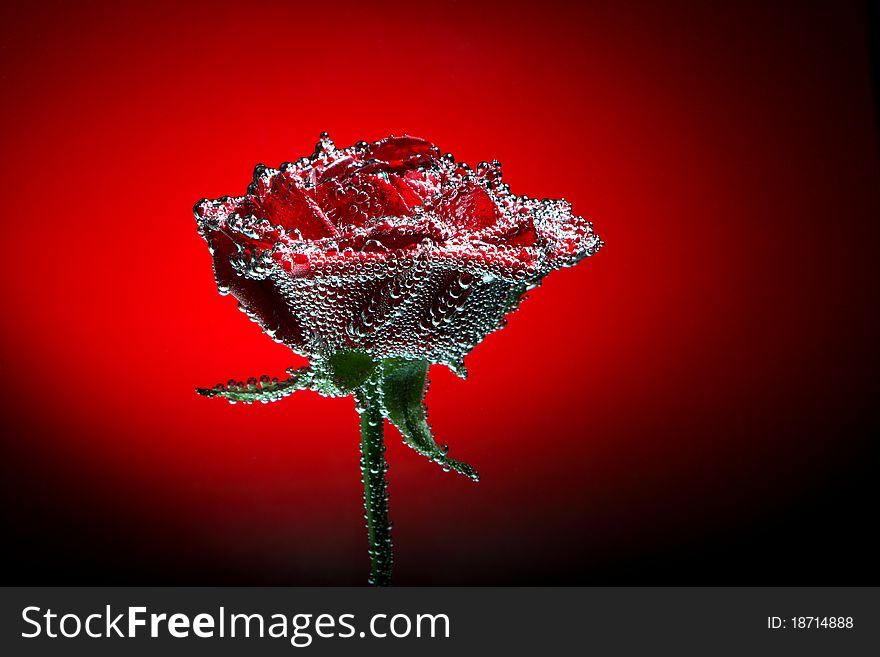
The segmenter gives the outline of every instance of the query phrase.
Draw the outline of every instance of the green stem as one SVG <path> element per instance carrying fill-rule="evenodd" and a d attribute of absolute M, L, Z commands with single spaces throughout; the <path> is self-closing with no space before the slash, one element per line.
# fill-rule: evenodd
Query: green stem
<path fill-rule="evenodd" d="M 364 488 L 365 516 L 367 523 L 371 569 L 370 584 L 377 586 L 387 586 L 391 584 L 392 560 L 391 528 L 388 518 L 388 499 L 386 474 L 387 468 L 383 435 L 384 420 L 379 399 L 379 387 L 374 381 L 367 381 L 355 393 L 357 406 L 360 417 L 361 439 L 361 465 Z"/>

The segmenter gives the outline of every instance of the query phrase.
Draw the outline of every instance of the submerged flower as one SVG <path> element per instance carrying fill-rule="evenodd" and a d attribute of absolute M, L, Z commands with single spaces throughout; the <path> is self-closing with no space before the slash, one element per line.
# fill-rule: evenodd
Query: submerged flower
<path fill-rule="evenodd" d="M 588 221 L 571 214 L 569 203 L 513 196 L 502 181 L 500 162 L 482 163 L 473 170 L 421 139 L 403 136 L 337 150 L 324 135 L 312 157 L 274 169 L 258 166 L 245 196 L 198 202 L 195 208 L 198 225 L 213 254 L 216 279 L 221 292 L 232 292 L 244 309 L 267 333 L 305 357 L 323 359 L 341 350 L 358 350 L 376 359 L 395 357 L 426 360 L 459 369 L 464 356 L 513 310 L 526 291 L 553 269 L 570 266 L 602 245 Z"/>
<path fill-rule="evenodd" d="M 200 232 L 210 246 L 218 289 L 238 299 L 240 307 L 272 337 L 311 361 L 282 382 L 268 377 L 197 390 L 203 395 L 224 397 L 232 402 L 276 401 L 299 389 L 310 388 L 326 395 L 354 395 L 361 418 L 362 460 L 373 583 L 390 583 L 391 559 L 382 426 L 386 418 L 398 428 L 407 444 L 441 466 L 478 479 L 473 467 L 449 457 L 445 446 L 436 445 L 426 418 L 424 400 L 429 364 L 443 364 L 463 374 L 463 359 L 487 334 L 503 325 L 504 318 L 545 275 L 596 253 L 602 245 L 588 220 L 572 215 L 568 202 L 512 195 L 502 179 L 500 162 L 480 163 L 474 170 L 422 139 L 402 135 L 338 150 L 324 132 L 312 156 L 271 169 L 259 164 L 245 195 L 197 202 L 194 210 Z"/>

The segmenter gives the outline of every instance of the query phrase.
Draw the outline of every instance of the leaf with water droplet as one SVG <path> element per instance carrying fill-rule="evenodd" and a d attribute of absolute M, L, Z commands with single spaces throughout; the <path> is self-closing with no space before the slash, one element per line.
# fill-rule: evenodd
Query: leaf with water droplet
<path fill-rule="evenodd" d="M 196 388 L 197 393 L 206 397 L 221 397 L 232 403 L 240 402 L 247 403 L 259 402 L 266 403 L 277 401 L 292 394 L 296 391 L 311 387 L 313 376 L 311 368 L 303 367 L 293 372 L 291 377 L 285 380 L 272 380 L 261 376 L 259 386 L 255 377 L 250 378 L 247 385 L 241 385 L 232 380 L 226 385 L 219 384 L 213 388 Z"/>
<path fill-rule="evenodd" d="M 395 425 L 402 435 L 406 444 L 419 453 L 446 468 L 453 470 L 479 482 L 479 475 L 473 467 L 465 463 L 448 457 L 445 449 L 435 443 L 431 429 L 427 422 L 424 400 L 427 384 L 428 362 L 424 360 L 387 359 L 383 362 L 382 393 L 384 410 L 389 420 Z"/>

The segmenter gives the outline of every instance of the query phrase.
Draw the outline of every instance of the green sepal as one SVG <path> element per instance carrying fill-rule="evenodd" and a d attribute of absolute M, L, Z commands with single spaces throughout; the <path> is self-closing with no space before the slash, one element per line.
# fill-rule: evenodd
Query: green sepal
<path fill-rule="evenodd" d="M 431 429 L 427 422 L 424 401 L 427 385 L 428 362 L 423 360 L 410 360 L 393 358 L 383 361 L 383 370 L 381 379 L 382 399 L 385 415 L 401 433 L 406 444 L 422 455 L 448 469 L 453 470 L 479 482 L 479 475 L 473 467 L 465 463 L 448 457 L 445 449 L 435 443 Z"/>
<path fill-rule="evenodd" d="M 368 354 L 356 351 L 337 351 L 327 358 L 322 369 L 326 372 L 327 378 L 342 392 L 347 394 L 351 393 L 365 383 L 376 368 L 377 364 Z"/>
<path fill-rule="evenodd" d="M 311 387 L 313 382 L 313 373 L 310 367 L 305 367 L 292 371 L 290 378 L 278 381 L 266 381 L 262 380 L 256 383 L 228 386 L 221 384 L 213 388 L 196 388 L 197 393 L 206 397 L 217 397 L 224 398 L 231 403 L 243 402 L 247 404 L 255 402 L 267 403 L 277 401 L 292 394 L 297 391 Z"/>

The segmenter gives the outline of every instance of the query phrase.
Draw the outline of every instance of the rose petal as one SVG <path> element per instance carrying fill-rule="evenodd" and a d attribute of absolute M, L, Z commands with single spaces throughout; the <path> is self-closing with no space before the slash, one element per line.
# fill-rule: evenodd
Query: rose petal
<path fill-rule="evenodd" d="M 521 226 L 513 233 L 505 236 L 505 241 L 507 244 L 521 246 L 534 246 L 537 242 L 537 233 L 530 221 L 529 224 Z"/>
<path fill-rule="evenodd" d="M 423 171 L 414 170 L 408 171 L 405 175 L 392 177 L 388 180 L 395 188 L 409 208 L 417 207 L 422 205 L 436 194 L 439 190 L 439 185 L 437 180 L 430 177 Z"/>
<path fill-rule="evenodd" d="M 337 234 L 336 228 L 328 219 L 315 201 L 299 180 L 288 173 L 278 173 L 272 179 L 267 189 L 263 192 L 262 186 L 252 198 L 256 207 L 254 212 L 255 216 L 269 220 L 273 224 L 280 225 L 289 230 L 298 230 L 304 239 L 319 239 Z"/>
<path fill-rule="evenodd" d="M 339 179 L 345 179 L 357 170 L 363 164 L 361 160 L 351 156 L 347 156 L 333 162 L 321 170 L 320 174 L 316 176 L 318 185 L 332 178 Z"/>
<path fill-rule="evenodd" d="M 373 143 L 367 148 L 367 157 L 388 162 L 402 161 L 410 156 L 428 154 L 434 146 L 426 140 L 406 135 L 400 136 L 391 136 Z"/>
<path fill-rule="evenodd" d="M 498 209 L 486 190 L 481 186 L 471 182 L 466 182 L 457 187 L 454 187 L 442 197 L 434 206 L 434 213 L 442 217 L 447 224 L 460 230 L 478 231 L 495 224 L 500 216 Z"/>
<path fill-rule="evenodd" d="M 316 198 L 322 210 L 337 226 L 352 225 L 361 226 L 372 218 L 386 216 L 406 216 L 410 208 L 395 187 L 383 176 L 357 173 L 343 182 L 334 179 L 330 180 L 316 188 Z"/>
<path fill-rule="evenodd" d="M 216 228 L 220 221 L 233 214 L 244 215 L 253 213 L 254 205 L 248 196 L 241 197 L 225 197 L 215 200 L 201 199 L 194 207 L 194 214 L 201 228 L 204 229 L 212 226 Z"/>
<path fill-rule="evenodd" d="M 518 246 L 535 246 L 538 242 L 538 234 L 531 216 L 527 214 L 520 214 L 516 216 L 517 223 L 511 227 L 503 228 L 500 226 L 494 230 L 491 229 L 482 233 L 479 237 L 481 241 L 490 244 L 502 245 L 502 244 Z"/>
<path fill-rule="evenodd" d="M 220 289 L 226 288 L 261 326 L 268 333 L 285 344 L 298 351 L 302 350 L 305 344 L 302 330 L 297 320 L 288 307 L 283 296 L 279 293 L 271 279 L 256 280 L 244 277 L 232 267 L 230 259 L 238 250 L 236 245 L 241 243 L 240 235 L 236 234 L 235 241 L 224 231 L 214 231 L 208 237 L 209 243 L 213 251 L 215 278 Z"/>

